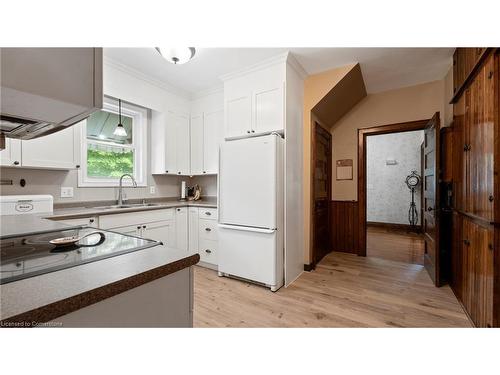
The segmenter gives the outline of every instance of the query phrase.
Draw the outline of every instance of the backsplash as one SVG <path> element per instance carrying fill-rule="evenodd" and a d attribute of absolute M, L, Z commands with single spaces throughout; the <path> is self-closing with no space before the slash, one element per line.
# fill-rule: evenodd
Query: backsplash
<path fill-rule="evenodd" d="M 65 171 L 5 168 L 0 168 L 1 179 L 13 179 L 13 185 L 6 185 L 0 186 L 0 195 L 19 195 L 48 194 L 54 196 L 54 203 L 61 203 L 83 201 L 112 200 L 117 199 L 118 193 L 118 188 L 91 187 L 81 188 L 77 188 L 77 170 Z M 186 181 L 187 185 L 199 184 L 202 189 L 202 195 L 217 195 L 217 176 L 178 177 L 180 176 L 155 175 L 148 175 L 148 186 L 135 188 L 125 187 L 124 190 L 127 198 L 134 199 L 165 197 L 175 197 L 180 196 L 180 185 L 182 180 Z M 61 187 L 73 187 L 75 195 L 71 198 L 61 198 L 60 193 Z M 20 187 L 20 179 L 26 179 L 26 186 Z M 155 194 L 150 194 L 150 186 L 155 186 Z"/>

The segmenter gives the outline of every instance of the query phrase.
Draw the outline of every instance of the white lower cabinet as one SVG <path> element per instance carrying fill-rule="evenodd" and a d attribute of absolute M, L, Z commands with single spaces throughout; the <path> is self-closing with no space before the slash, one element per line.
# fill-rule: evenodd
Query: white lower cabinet
<path fill-rule="evenodd" d="M 176 248 L 176 240 L 175 225 L 172 220 L 166 220 L 168 221 L 163 221 L 145 224 L 142 227 L 142 231 L 140 237 L 162 242 L 164 246 Z"/>
<path fill-rule="evenodd" d="M 93 217 L 81 218 L 70 219 L 60 220 L 58 222 L 66 224 L 72 226 L 76 225 L 80 225 L 84 226 L 84 225 L 92 227 L 97 228 L 99 227 L 98 218 L 94 216 Z"/>
<path fill-rule="evenodd" d="M 198 215 L 199 215 L 197 207 L 189 207 L 188 212 L 188 218 L 189 222 L 188 225 L 188 249 L 189 253 L 193 254 L 198 253 L 199 245 L 198 237 L 199 227 L 199 219 Z"/>
<path fill-rule="evenodd" d="M 176 248 L 183 250 L 188 251 L 188 207 L 182 207 L 176 208 L 175 217 L 175 222 L 176 244 Z"/>

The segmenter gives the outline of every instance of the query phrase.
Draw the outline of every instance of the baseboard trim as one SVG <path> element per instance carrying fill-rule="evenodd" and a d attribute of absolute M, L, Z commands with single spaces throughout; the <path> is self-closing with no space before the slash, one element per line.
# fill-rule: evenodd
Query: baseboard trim
<path fill-rule="evenodd" d="M 421 225 L 415 226 L 415 227 L 408 224 L 391 223 L 379 222 L 373 222 L 367 221 L 366 225 L 369 226 L 383 228 L 393 230 L 403 231 L 407 231 L 421 233 L 422 231 L 422 227 Z"/>

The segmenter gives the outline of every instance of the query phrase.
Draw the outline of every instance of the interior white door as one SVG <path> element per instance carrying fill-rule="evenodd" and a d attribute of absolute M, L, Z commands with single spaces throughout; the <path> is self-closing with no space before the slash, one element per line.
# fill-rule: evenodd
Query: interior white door
<path fill-rule="evenodd" d="M 177 157 L 176 126 L 175 115 L 171 112 L 167 112 L 165 119 L 166 120 L 165 125 L 165 173 L 170 174 L 177 174 Z"/>
<path fill-rule="evenodd" d="M 225 106 L 225 113 L 226 117 L 225 122 L 225 137 L 237 137 L 246 135 L 251 132 L 251 119 L 252 115 L 251 110 L 251 99 L 250 95 L 247 95 L 227 100 Z"/>
<path fill-rule="evenodd" d="M 177 170 L 177 174 L 184 175 L 190 175 L 190 167 L 189 158 L 190 150 L 189 143 L 190 145 L 189 134 L 189 120 L 188 116 L 184 115 L 176 115 L 176 152 Z"/>
<path fill-rule="evenodd" d="M 218 112 L 206 113 L 204 116 L 203 147 L 203 173 L 212 174 L 218 173 L 218 152 L 220 135 L 219 137 L 219 129 L 221 129 L 221 124 L 223 120 L 223 111 L 216 111 Z"/>
<path fill-rule="evenodd" d="M 30 140 L 23 140 L 21 144 L 22 156 L 22 165 L 26 167 L 65 169 L 72 169 L 76 168 L 79 148 L 75 149 L 75 142 L 78 132 L 77 125 L 68 128 L 46 136 Z"/>
<path fill-rule="evenodd" d="M 196 175 L 203 174 L 204 168 L 204 123 L 203 116 L 200 114 L 191 116 L 190 129 L 191 134 L 190 138 L 191 172 L 192 175 Z"/>
<path fill-rule="evenodd" d="M 256 91 L 254 92 L 253 97 L 254 118 L 253 129 L 255 133 L 268 133 L 274 131 L 280 131 L 284 129 L 284 100 L 283 85 L 279 86 Z"/>
<path fill-rule="evenodd" d="M 21 140 L 9 138 L 5 138 L 5 149 L 0 152 L 0 166 L 21 166 Z"/>
<path fill-rule="evenodd" d="M 278 150 L 277 145 L 278 137 L 273 135 L 249 138 L 223 142 L 221 150 L 220 193 L 220 223 L 261 228 L 277 228 L 277 154 Z"/>

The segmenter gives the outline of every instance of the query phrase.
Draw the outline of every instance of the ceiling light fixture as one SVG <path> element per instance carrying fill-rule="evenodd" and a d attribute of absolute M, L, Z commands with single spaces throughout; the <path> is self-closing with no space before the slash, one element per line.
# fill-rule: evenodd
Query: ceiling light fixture
<path fill-rule="evenodd" d="M 127 136 L 127 133 L 122 123 L 121 108 L 121 99 L 119 99 L 119 122 L 116 127 L 113 133 L 114 135 L 123 137 Z"/>
<path fill-rule="evenodd" d="M 156 47 L 156 49 L 160 54 L 164 58 L 171 63 L 176 65 L 183 64 L 191 60 L 194 56 L 196 51 L 194 47 L 171 48 L 165 47 Z"/>

